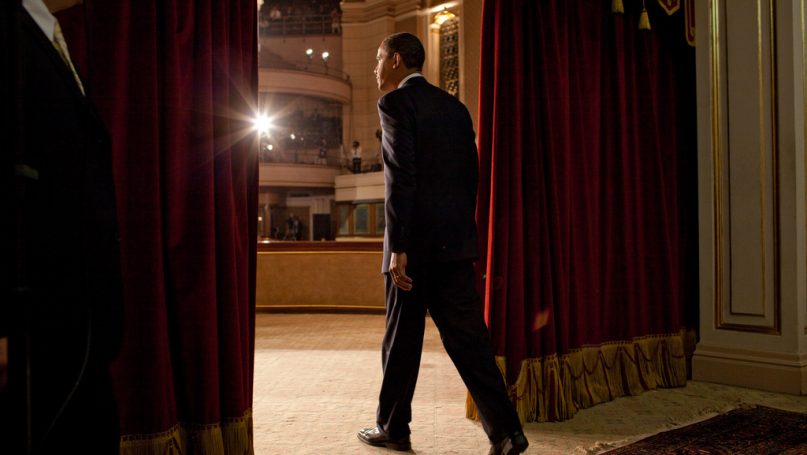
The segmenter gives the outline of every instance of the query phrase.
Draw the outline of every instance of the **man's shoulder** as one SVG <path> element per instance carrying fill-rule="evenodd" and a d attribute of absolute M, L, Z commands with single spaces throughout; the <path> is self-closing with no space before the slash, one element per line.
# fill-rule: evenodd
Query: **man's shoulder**
<path fill-rule="evenodd" d="M 441 88 L 433 85 L 424 79 L 415 83 L 408 83 L 401 87 L 391 91 L 380 97 L 378 101 L 378 106 L 383 110 L 390 108 L 394 110 L 406 109 L 406 106 L 415 106 L 425 101 L 430 105 L 435 106 L 439 106 L 449 112 L 457 113 L 457 115 L 468 115 L 468 109 L 461 101 Z"/>
<path fill-rule="evenodd" d="M 399 106 L 402 104 L 414 104 L 426 97 L 435 101 L 459 102 L 456 99 L 440 88 L 433 85 L 424 79 L 418 78 L 423 80 L 416 83 L 406 83 L 403 87 L 397 88 L 381 96 L 378 101 L 379 107 L 392 106 Z"/>
<path fill-rule="evenodd" d="M 378 100 L 378 106 L 386 106 L 392 104 L 397 104 L 406 97 L 406 93 L 404 92 L 403 88 L 397 88 L 386 93 L 381 96 Z"/>

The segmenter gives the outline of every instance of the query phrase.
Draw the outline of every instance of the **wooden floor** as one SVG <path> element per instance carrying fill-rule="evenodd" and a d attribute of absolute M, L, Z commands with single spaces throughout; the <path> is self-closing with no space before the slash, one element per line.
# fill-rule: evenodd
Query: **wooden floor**
<path fill-rule="evenodd" d="M 362 427 L 374 425 L 376 402 L 381 379 L 380 347 L 385 318 L 380 315 L 345 314 L 274 314 L 258 313 L 257 318 L 254 393 L 254 445 L 256 454 L 348 455 L 394 453 L 360 444 L 354 433 Z M 552 455 L 593 454 L 634 441 L 647 435 L 707 418 L 746 402 L 807 413 L 807 396 L 784 395 L 690 381 L 685 388 L 651 391 L 637 397 L 622 398 L 579 412 L 572 420 L 557 423 L 527 424 L 524 428 L 531 445 L 527 453 Z M 413 403 L 412 441 L 414 453 L 423 455 L 486 454 L 489 446 L 481 425 L 465 418 L 465 388 L 441 345 L 438 333 L 430 321 L 427 325 L 421 371 Z"/>

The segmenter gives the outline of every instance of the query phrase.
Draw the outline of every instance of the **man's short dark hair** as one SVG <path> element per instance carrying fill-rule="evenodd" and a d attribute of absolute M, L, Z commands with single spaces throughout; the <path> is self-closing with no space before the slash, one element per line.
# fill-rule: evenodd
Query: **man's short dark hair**
<path fill-rule="evenodd" d="M 397 52 L 400 55 L 403 62 L 407 68 L 421 70 L 425 60 L 425 50 L 420 40 L 415 35 L 405 32 L 393 34 L 384 39 L 382 45 L 389 56 Z"/>

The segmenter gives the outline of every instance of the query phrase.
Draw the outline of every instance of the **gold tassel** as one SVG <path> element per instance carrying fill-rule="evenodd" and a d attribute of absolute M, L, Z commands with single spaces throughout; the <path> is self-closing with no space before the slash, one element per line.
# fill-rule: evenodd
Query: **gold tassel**
<path fill-rule="evenodd" d="M 624 9 L 623 2 L 622 0 L 612 0 L 611 11 L 616 14 L 617 13 L 621 14 L 624 13 Z"/>
<path fill-rule="evenodd" d="M 466 394 L 466 418 L 476 421 L 479 420 L 478 412 L 473 399 L 469 391 Z"/>
<path fill-rule="evenodd" d="M 541 358 L 524 359 L 521 363 L 519 374 L 514 384 L 509 386 L 508 390 L 521 422 L 535 422 L 558 421 L 569 419 L 581 409 L 624 396 L 635 396 L 645 391 L 659 388 L 678 387 L 686 385 L 686 352 L 683 341 L 683 332 L 672 334 L 653 335 L 581 348 L 562 356 L 552 355 Z M 468 395 L 466 401 L 466 418 L 478 420 L 479 416 L 472 398 Z M 497 364 L 504 378 L 506 361 L 505 357 L 496 357 Z M 132 451 L 125 455 L 134 455 Z"/>
<path fill-rule="evenodd" d="M 121 439 L 119 451 L 121 455 L 152 455 L 202 453 L 232 453 L 254 455 L 253 442 L 253 434 L 252 409 L 247 409 L 243 417 L 225 419 L 222 423 L 212 424 L 176 424 L 165 432 L 154 434 L 145 434 L 123 435 Z"/>
<path fill-rule="evenodd" d="M 639 26 L 639 30 L 651 30 L 651 24 L 650 26 L 649 16 L 646 9 L 644 0 L 643 1 L 643 5 L 642 10 L 640 15 Z"/>

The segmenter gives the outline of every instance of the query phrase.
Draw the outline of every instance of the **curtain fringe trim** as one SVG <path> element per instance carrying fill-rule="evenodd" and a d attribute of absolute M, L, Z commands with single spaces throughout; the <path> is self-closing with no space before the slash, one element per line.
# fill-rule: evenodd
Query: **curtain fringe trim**
<path fill-rule="evenodd" d="M 642 336 L 628 341 L 610 342 L 595 346 L 586 346 L 560 356 L 556 354 L 544 357 L 523 360 L 515 384 L 507 384 L 511 399 L 522 422 L 539 422 L 568 420 L 578 411 L 622 396 L 637 395 L 648 390 L 685 386 L 686 382 L 686 362 L 684 346 L 684 330 L 676 334 Z M 478 416 L 474 402 L 468 393 L 466 400 L 466 417 L 477 420 Z M 496 362 L 502 374 L 506 379 L 506 357 L 497 357 Z"/>
<path fill-rule="evenodd" d="M 254 455 L 252 412 L 251 408 L 246 410 L 243 417 L 223 419 L 222 423 L 208 424 L 178 423 L 164 432 L 148 434 L 134 434 L 121 436 L 120 455 L 172 455 L 195 454 L 241 454 Z"/>

